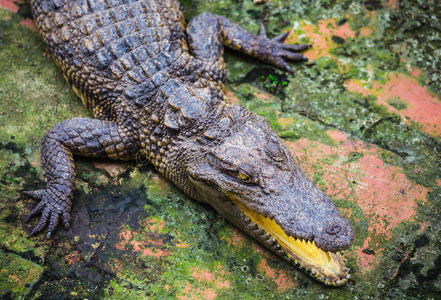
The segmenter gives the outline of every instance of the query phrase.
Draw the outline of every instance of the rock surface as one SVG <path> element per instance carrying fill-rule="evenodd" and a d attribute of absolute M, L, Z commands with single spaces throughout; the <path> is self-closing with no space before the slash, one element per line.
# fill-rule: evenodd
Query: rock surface
<path fill-rule="evenodd" d="M 190 200 L 145 164 L 114 164 L 104 161 L 77 160 L 77 188 L 73 210 L 74 225 L 68 230 L 59 230 L 50 241 L 41 236 L 27 238 L 31 225 L 23 222 L 24 217 L 35 202 L 24 197 L 20 191 L 41 187 L 43 180 L 39 159 L 39 145 L 44 133 L 57 122 L 87 114 L 51 59 L 46 56 L 44 44 L 34 29 L 27 1 L 0 0 L 0 298 L 58 299 L 65 298 L 188 298 L 211 299 L 215 298 L 360 299 L 393 298 L 397 299 L 436 298 L 441 292 L 441 84 L 440 53 L 441 5 L 438 1 L 397 0 L 381 1 L 292 1 L 272 0 L 256 6 L 252 0 L 182 1 L 188 19 L 204 11 L 225 15 L 255 33 L 263 20 L 271 36 L 290 29 L 289 42 L 313 43 L 314 47 L 306 52 L 311 63 L 294 65 L 295 73 L 290 75 L 232 52 L 227 53 L 229 100 L 243 105 L 266 118 L 285 140 L 303 168 L 316 184 L 329 195 L 354 226 L 356 233 L 355 243 L 346 253 L 352 272 L 351 282 L 341 288 L 326 288 L 264 249 L 237 230 L 210 208 Z"/>

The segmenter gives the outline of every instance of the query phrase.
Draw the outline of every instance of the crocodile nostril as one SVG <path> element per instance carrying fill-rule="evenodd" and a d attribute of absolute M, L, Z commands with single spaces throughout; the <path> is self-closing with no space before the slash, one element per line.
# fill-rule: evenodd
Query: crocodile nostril
<path fill-rule="evenodd" d="M 334 235 L 338 234 L 341 230 L 342 228 L 340 224 L 339 224 L 333 223 L 335 224 L 329 224 L 325 229 L 326 233 L 328 233 L 330 235 Z"/>

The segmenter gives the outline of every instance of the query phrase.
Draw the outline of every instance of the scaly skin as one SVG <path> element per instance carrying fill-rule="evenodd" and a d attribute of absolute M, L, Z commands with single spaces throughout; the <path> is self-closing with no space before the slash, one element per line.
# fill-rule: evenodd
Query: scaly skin
<path fill-rule="evenodd" d="M 347 280 L 347 272 L 337 252 L 349 248 L 353 238 L 353 230 L 348 221 L 342 218 L 331 200 L 312 184 L 299 168 L 279 137 L 274 133 L 266 121 L 240 106 L 227 104 L 224 100 L 225 65 L 223 59 L 224 45 L 288 71 L 293 71 L 286 61 L 306 61 L 305 56 L 295 52 L 307 49 L 310 45 L 289 45 L 283 43 L 288 33 L 269 40 L 262 25 L 260 36 L 255 36 L 223 17 L 207 13 L 199 15 L 186 26 L 180 5 L 176 0 L 33 0 L 32 7 L 36 23 L 52 55 L 67 79 L 92 114 L 93 119 L 77 118 L 56 124 L 45 136 L 42 147 L 42 161 L 47 185 L 44 189 L 26 193 L 40 201 L 27 218 L 42 213 L 40 221 L 31 234 L 39 233 L 47 225 L 49 238 L 61 220 L 69 228 L 75 173 L 73 155 L 126 160 L 135 159 L 137 155 L 143 155 L 165 176 L 193 198 L 211 205 L 232 222 L 276 253 L 306 269 L 323 283 L 340 286 Z M 320 254 L 324 257 L 325 265 L 318 263 Z M 306 248 L 309 256 L 296 250 Z"/>

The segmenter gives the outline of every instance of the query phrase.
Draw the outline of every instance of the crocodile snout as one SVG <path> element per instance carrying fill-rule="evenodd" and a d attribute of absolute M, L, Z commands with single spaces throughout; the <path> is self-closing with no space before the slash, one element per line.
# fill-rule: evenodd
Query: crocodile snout
<path fill-rule="evenodd" d="M 319 233 L 314 239 L 317 245 L 322 249 L 326 251 L 332 251 L 334 252 L 343 250 L 348 248 L 352 244 L 354 234 L 353 229 L 349 222 L 342 218 L 336 220 L 332 220 L 326 225 L 323 228 Z"/>

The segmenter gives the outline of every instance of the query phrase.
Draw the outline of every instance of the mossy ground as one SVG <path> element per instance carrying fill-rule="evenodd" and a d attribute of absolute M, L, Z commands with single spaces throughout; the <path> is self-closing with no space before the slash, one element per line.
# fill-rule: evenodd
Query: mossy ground
<path fill-rule="evenodd" d="M 315 46 L 305 53 L 311 59 L 310 63 L 294 65 L 295 73 L 290 75 L 233 52 L 227 52 L 229 98 L 264 116 L 285 140 L 303 168 L 316 184 L 332 197 L 337 205 L 354 226 L 357 238 L 347 255 L 352 274 L 350 282 L 342 288 L 329 288 L 315 282 L 298 270 L 267 251 L 238 231 L 210 208 L 190 200 L 146 165 L 116 164 L 103 161 L 78 160 L 77 190 L 73 210 L 74 225 L 68 230 L 60 229 L 50 242 L 41 236 L 28 238 L 27 234 L 36 220 L 27 225 L 21 221 L 35 202 L 22 196 L 21 191 L 42 187 L 43 179 L 39 159 L 39 144 L 44 133 L 57 122 L 87 114 L 53 62 L 46 54 L 42 39 L 31 28 L 28 2 L 3 0 L 0 5 L 0 297 L 7 298 L 123 298 L 235 298 L 320 299 L 437 298 L 441 292 L 441 148 L 440 51 L 441 8 L 438 1 L 334 1 L 285 1 L 271 0 L 260 6 L 250 1 L 182 1 L 188 19 L 205 10 L 224 15 L 255 33 L 263 20 L 271 37 L 290 29 L 289 42 L 310 42 Z"/>

